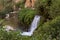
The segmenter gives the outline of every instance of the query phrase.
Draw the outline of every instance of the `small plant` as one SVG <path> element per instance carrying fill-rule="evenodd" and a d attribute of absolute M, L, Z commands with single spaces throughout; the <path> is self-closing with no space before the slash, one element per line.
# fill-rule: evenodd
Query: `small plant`
<path fill-rule="evenodd" d="M 36 13 L 36 10 L 34 10 L 27 8 L 23 8 L 25 9 L 20 10 L 19 14 L 18 12 L 19 16 L 19 20 L 23 27 L 24 25 L 25 27 L 26 28 L 30 26 L 33 19 Z"/>

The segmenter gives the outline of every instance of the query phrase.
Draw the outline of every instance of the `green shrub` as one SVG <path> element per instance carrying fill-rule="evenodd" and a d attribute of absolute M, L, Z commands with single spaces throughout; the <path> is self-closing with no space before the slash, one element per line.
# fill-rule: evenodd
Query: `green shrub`
<path fill-rule="evenodd" d="M 60 40 L 60 0 L 51 0 L 47 1 L 49 0 L 39 0 L 36 7 L 37 11 L 36 13 L 36 10 L 28 9 L 29 8 L 25 9 L 25 8 L 20 10 L 18 14 L 20 23 L 25 26 L 27 25 L 28 27 L 30 25 L 33 19 L 36 14 L 40 14 L 42 17 L 41 21 L 42 23 L 44 19 L 49 18 L 54 18 L 52 20 L 48 21 L 41 25 L 39 22 L 39 26 L 36 30 L 35 32 L 34 30 L 34 34 L 30 37 L 25 36 L 21 36 L 19 30 L 18 32 L 14 31 L 6 32 L 2 27 L 1 29 L 2 25 L 0 25 L 0 40 Z M 6 14 L 4 13 L 9 13 L 12 9 L 11 10 L 12 5 L 10 4 L 6 5 L 7 4 L 3 4 L 5 5 L 5 8 L 3 8 L 0 12 L 0 16 Z M 18 6 L 21 4 L 19 4 L 15 5 Z M 22 3 L 23 3 L 22 1 L 21 6 L 22 8 Z M 51 2 L 49 4 L 49 1 Z M 0 21 L 1 21 L 1 20 L 0 19 Z"/>
<path fill-rule="evenodd" d="M 57 17 L 51 21 L 49 21 L 45 23 L 41 26 L 40 25 L 31 37 L 23 36 L 22 37 L 19 33 L 21 32 L 18 32 L 14 31 L 6 32 L 4 29 L 0 28 L 0 40 L 60 40 L 60 16 Z M 19 12 L 19 14 L 20 14 L 20 13 Z M 21 14 L 21 16 L 22 16 L 22 15 Z"/>
<path fill-rule="evenodd" d="M 3 1 L 5 0 L 1 0 L 1 5 L 3 5 L 3 9 L 1 10 L 0 11 L 1 12 L 3 12 L 6 11 L 4 12 L 8 11 L 6 12 L 11 11 L 12 3 L 10 2 L 7 1 L 9 0 Z"/>
<path fill-rule="evenodd" d="M 41 26 L 38 28 L 38 32 L 39 34 L 39 31 L 42 36 L 41 40 L 42 39 L 49 40 L 57 39 L 55 40 L 60 40 L 60 16 L 57 17 L 51 21 L 45 23 Z"/>
<path fill-rule="evenodd" d="M 16 6 L 20 8 L 24 8 L 24 6 L 25 0 L 21 0 L 19 3 L 15 4 Z"/>
<path fill-rule="evenodd" d="M 12 8 L 13 4 L 7 0 L 3 1 L 5 0 L 1 0 L 1 5 L 2 3 L 3 8 L 4 9 L 0 10 L 0 18 L 3 17 L 3 19 L 6 15 L 7 14 L 10 12 L 14 11 L 13 10 Z"/>
<path fill-rule="evenodd" d="M 50 16 L 54 18 L 58 16 L 60 16 L 60 0 L 52 0 L 52 4 L 51 4 L 49 12 Z"/>
<path fill-rule="evenodd" d="M 20 31 L 15 32 L 17 31 L 8 31 L 10 32 L 5 31 L 5 29 L 1 27 L 4 27 L 0 25 L 0 40 L 20 40 Z"/>
<path fill-rule="evenodd" d="M 58 16 L 60 16 L 60 0 L 39 0 L 36 7 L 37 7 L 37 12 L 41 15 L 46 18 L 54 18 Z"/>
<path fill-rule="evenodd" d="M 28 9 L 29 8 L 20 10 L 19 15 L 19 19 L 21 23 L 22 21 L 22 24 L 30 25 L 30 24 L 32 21 L 36 13 L 36 10 Z"/>

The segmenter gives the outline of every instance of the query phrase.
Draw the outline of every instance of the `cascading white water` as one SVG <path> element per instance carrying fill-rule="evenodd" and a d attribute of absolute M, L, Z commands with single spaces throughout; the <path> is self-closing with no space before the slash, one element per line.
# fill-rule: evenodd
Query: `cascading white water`
<path fill-rule="evenodd" d="M 21 35 L 26 36 L 32 36 L 33 33 L 36 28 L 37 28 L 39 20 L 40 20 L 40 16 L 36 15 L 34 18 L 33 22 L 32 22 L 29 30 L 31 31 L 21 33 Z"/>

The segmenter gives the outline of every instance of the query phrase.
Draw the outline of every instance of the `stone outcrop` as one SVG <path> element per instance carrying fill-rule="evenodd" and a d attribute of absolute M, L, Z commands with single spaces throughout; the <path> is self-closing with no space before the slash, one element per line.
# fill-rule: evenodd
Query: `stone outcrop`
<path fill-rule="evenodd" d="M 25 8 L 34 8 L 35 2 L 37 0 L 25 0 Z M 20 0 L 14 0 L 12 1 L 16 4 L 22 1 Z M 14 10 L 16 6 L 14 4 Z"/>
<path fill-rule="evenodd" d="M 25 8 L 28 7 L 32 7 L 33 8 L 35 4 L 35 0 L 26 0 L 25 4 Z"/>

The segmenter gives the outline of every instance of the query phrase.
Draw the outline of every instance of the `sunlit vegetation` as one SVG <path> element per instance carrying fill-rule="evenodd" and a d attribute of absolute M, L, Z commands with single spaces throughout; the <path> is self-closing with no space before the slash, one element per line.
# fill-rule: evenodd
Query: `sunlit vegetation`
<path fill-rule="evenodd" d="M 15 4 L 11 0 L 0 0 L 0 40 L 60 40 L 60 0 L 37 0 L 35 4 L 35 9 L 32 9 L 32 8 L 24 8 L 24 5 L 25 5 L 24 3 L 26 2 L 22 0 L 22 1 L 16 4 Z M 17 22 L 12 23 L 12 21 L 11 22 L 13 26 L 13 24 L 15 25 L 14 23 L 17 23 L 18 26 L 29 27 L 31 25 L 31 23 L 32 22 L 35 15 L 40 15 L 41 16 L 41 19 L 40 22 L 39 21 L 38 28 L 34 31 L 34 34 L 31 37 L 23 36 L 20 35 L 20 30 L 17 31 L 10 31 L 10 32 L 6 32 L 3 27 L 7 23 L 8 23 L 7 20 L 5 18 L 6 17 L 6 14 L 10 14 L 9 20 L 13 20 L 14 21 L 14 18 L 13 18 L 14 14 L 11 14 L 11 12 L 13 12 L 16 11 L 17 13 L 16 13 L 18 16 L 14 16 L 17 17 L 18 20 L 18 23 Z M 16 9 L 18 7 L 18 9 L 17 10 L 14 10 L 14 8 L 13 7 L 14 5 L 16 6 Z M 19 8 L 21 9 L 19 10 Z M 11 19 L 12 17 L 13 19 Z M 16 20 L 15 21 L 16 21 Z"/>

